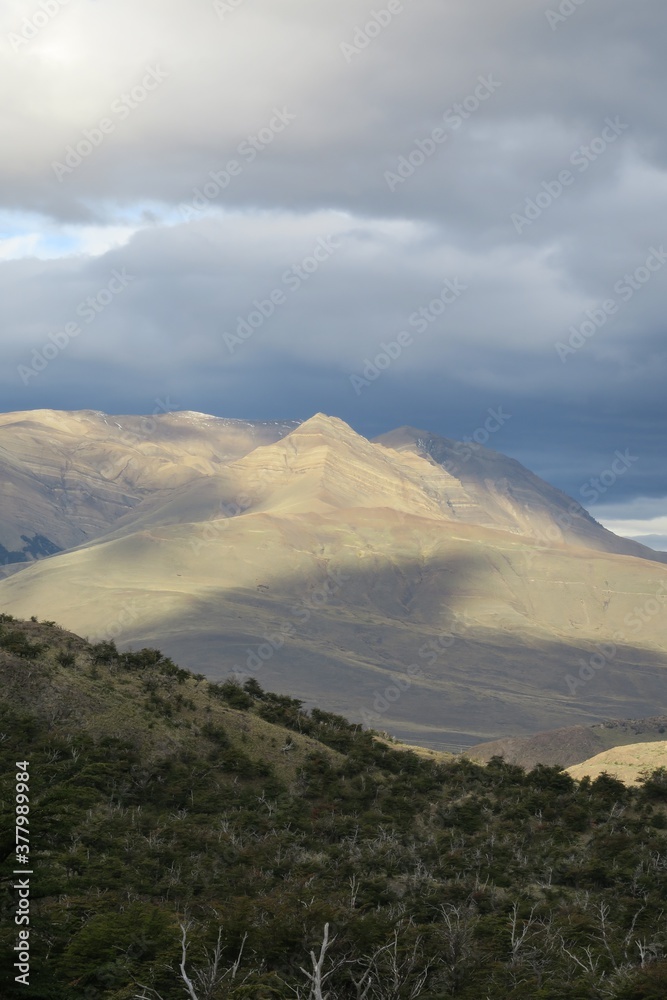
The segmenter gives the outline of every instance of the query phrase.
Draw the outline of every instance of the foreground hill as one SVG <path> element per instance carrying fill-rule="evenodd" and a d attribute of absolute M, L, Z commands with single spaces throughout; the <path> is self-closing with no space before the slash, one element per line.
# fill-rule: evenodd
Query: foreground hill
<path fill-rule="evenodd" d="M 3 615 L 0 625 L 0 800 L 13 803 L 17 781 L 29 785 L 30 974 L 16 983 L 16 850 L 14 809 L 4 808 L 0 822 L 0 854 L 3 864 L 0 969 L 4 997 L 49 1000 L 180 1000 L 286 1000 L 290 998 L 464 1000 L 660 1000 L 667 989 L 663 912 L 667 885 L 667 775 L 662 770 L 633 790 L 607 776 L 578 783 L 558 768 L 539 766 L 528 772 L 495 758 L 486 768 L 464 759 L 423 758 L 379 740 L 339 717 L 316 711 L 307 713 L 292 699 L 266 693 L 254 682 L 216 686 L 181 669 L 152 648 L 121 654 L 109 643 L 91 645 L 47 622 L 17 622 Z"/>
<path fill-rule="evenodd" d="M 113 443 L 114 464 L 100 465 L 124 421 L 95 414 L 47 414 L 6 416 L 0 442 L 12 441 L 17 463 L 28 435 L 31 482 L 48 475 L 41 499 L 57 498 L 49 523 L 83 526 L 91 506 L 100 509 L 99 484 L 112 491 L 116 508 L 105 507 L 83 542 L 35 563 L 10 565 L 13 575 L 0 583 L 0 602 L 12 613 L 26 617 L 35 611 L 93 639 L 113 638 L 123 647 L 160 644 L 168 655 L 215 680 L 254 677 L 269 690 L 284 691 L 412 742 L 444 748 L 618 716 L 647 716 L 664 704 L 667 589 L 663 556 L 607 532 L 579 506 L 511 460 L 479 448 L 466 460 L 457 444 L 405 429 L 376 443 L 368 441 L 338 419 L 319 414 L 300 425 L 250 425 L 190 414 L 170 414 L 154 418 L 157 429 L 123 454 Z M 15 509 L 24 517 L 22 534 L 31 537 L 17 484 Z M 78 494 L 72 487 L 85 464 L 87 477 Z M 52 527 L 48 542 L 65 545 Z M 54 485 L 58 466 L 67 489 Z"/>

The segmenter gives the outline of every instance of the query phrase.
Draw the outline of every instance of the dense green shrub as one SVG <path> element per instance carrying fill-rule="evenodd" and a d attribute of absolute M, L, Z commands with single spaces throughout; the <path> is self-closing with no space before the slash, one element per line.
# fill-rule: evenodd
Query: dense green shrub
<path fill-rule="evenodd" d="M 2 910 L 11 917 L 0 930 L 0 976 L 11 986 L 6 995 L 49 1000 L 134 1000 L 148 986 L 147 999 L 178 1000 L 187 995 L 180 972 L 182 927 L 187 932 L 186 965 L 200 1000 L 280 1000 L 311 995 L 305 975 L 321 951 L 325 923 L 331 929 L 324 963 L 330 1000 L 357 1000 L 370 982 L 368 1000 L 481 1000 L 656 1000 L 666 995 L 667 928 L 662 915 L 667 894 L 665 772 L 659 770 L 633 789 L 606 775 L 577 784 L 557 767 L 522 769 L 496 757 L 485 767 L 463 758 L 435 762 L 388 744 L 333 713 L 305 710 L 300 700 L 263 691 L 257 682 L 202 684 L 155 649 L 121 653 L 112 642 L 57 649 L 58 681 L 74 691 L 78 671 L 88 686 L 77 712 L 111 685 L 116 702 L 112 736 L 94 732 L 94 709 L 83 728 L 76 717 L 37 717 L 29 700 L 21 707 L 0 701 L 0 800 L 13 801 L 17 751 L 30 759 L 30 859 L 35 871 L 31 916 L 32 977 L 30 991 L 12 989 L 12 880 L 2 887 Z M 156 734 L 146 754 L 137 733 L 124 730 L 123 696 L 139 706 L 141 724 Z M 0 820 L 0 849 L 14 862 L 14 813 L 6 809 Z M 249 740 L 258 716 L 282 725 L 265 747 Z M 54 661 L 44 659 L 28 671 L 47 680 L 47 712 Z M 207 987 L 218 942 L 218 982 Z M 190 728 L 177 731 L 188 712 Z M 99 670 L 91 685 L 90 662 Z"/>
<path fill-rule="evenodd" d="M 23 631 L 17 630 L 6 630 L 0 627 L 0 647 L 7 652 L 26 659 L 36 659 L 44 652 L 47 647 L 43 644 L 30 642 L 27 636 Z"/>

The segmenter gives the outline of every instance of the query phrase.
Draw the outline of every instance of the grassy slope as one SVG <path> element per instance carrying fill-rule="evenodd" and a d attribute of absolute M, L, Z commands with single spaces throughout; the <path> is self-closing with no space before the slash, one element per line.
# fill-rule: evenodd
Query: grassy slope
<path fill-rule="evenodd" d="M 568 772 L 576 779 L 580 779 L 587 775 L 594 778 L 603 773 L 608 773 L 628 784 L 638 784 L 643 774 L 650 773 L 659 768 L 667 766 L 667 741 L 656 741 L 654 742 L 640 742 L 630 745 L 617 746 L 594 756 L 590 759 L 568 768 Z"/>
<path fill-rule="evenodd" d="M 223 726 L 233 745 L 254 760 L 267 762 L 281 778 L 291 781 L 307 753 L 316 749 L 335 759 L 340 755 L 305 735 L 290 733 L 250 712 L 237 710 L 211 694 L 218 690 L 205 679 L 185 672 L 172 676 L 157 667 L 134 671 L 120 670 L 117 664 L 96 661 L 95 648 L 85 640 L 56 626 L 42 623 L 22 622 L 4 624 L 5 633 L 20 631 L 29 643 L 48 646 L 37 663 L 0 649 L 0 685 L 5 697 L 17 707 L 31 713 L 55 729 L 71 732 L 81 729 L 97 740 L 103 737 L 121 737 L 135 744 L 144 759 L 154 761 L 181 751 L 197 754 L 207 750 L 207 740 L 202 734 L 202 726 Z M 74 664 L 65 666 L 58 660 L 59 654 L 74 655 Z M 293 747 L 288 753 L 282 750 L 288 740 Z"/>

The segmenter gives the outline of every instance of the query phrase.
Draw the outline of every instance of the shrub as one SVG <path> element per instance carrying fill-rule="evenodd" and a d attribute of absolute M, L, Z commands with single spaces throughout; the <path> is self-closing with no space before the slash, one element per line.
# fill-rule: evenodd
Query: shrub
<path fill-rule="evenodd" d="M 249 709 L 254 704 L 254 700 L 236 681 L 228 680 L 220 684 L 211 683 L 209 686 L 209 692 L 212 696 L 217 697 L 225 701 L 232 707 L 241 710 Z"/>
<path fill-rule="evenodd" d="M 100 664 L 107 664 L 118 660 L 119 654 L 114 641 L 110 640 L 101 642 L 90 646 L 90 652 L 94 662 Z"/>
<path fill-rule="evenodd" d="M 31 643 L 23 632 L 17 630 L 13 630 L 0 635 L 0 646 L 8 652 L 23 658 L 30 659 L 36 659 L 47 647 L 42 644 L 36 643 Z"/>
<path fill-rule="evenodd" d="M 648 774 L 642 775 L 642 789 L 643 797 L 651 801 L 667 801 L 667 768 L 661 767 Z"/>
<path fill-rule="evenodd" d="M 120 664 L 126 669 L 131 670 L 143 670 L 151 667 L 155 667 L 162 663 L 165 659 L 160 650 L 149 648 L 144 648 L 136 652 L 130 651 L 119 655 Z"/>

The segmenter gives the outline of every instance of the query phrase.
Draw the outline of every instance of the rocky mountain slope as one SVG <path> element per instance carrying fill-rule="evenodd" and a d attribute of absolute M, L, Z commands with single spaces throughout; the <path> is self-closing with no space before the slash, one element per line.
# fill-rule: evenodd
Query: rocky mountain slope
<path fill-rule="evenodd" d="M 470 441 L 463 443 L 407 427 L 377 437 L 376 441 L 404 454 L 414 454 L 426 459 L 431 465 L 452 473 L 448 497 L 451 513 L 457 520 L 502 529 L 532 537 L 540 544 L 567 544 L 658 561 L 667 562 L 667 554 L 654 551 L 639 543 L 616 535 L 599 524 L 579 502 L 539 478 L 515 460 Z M 622 463 L 625 457 L 619 453 L 618 461 Z"/>

